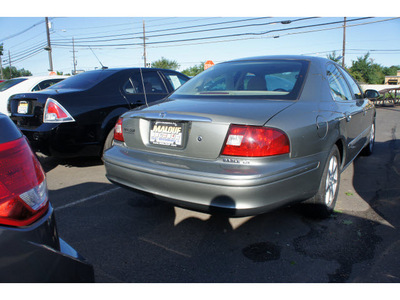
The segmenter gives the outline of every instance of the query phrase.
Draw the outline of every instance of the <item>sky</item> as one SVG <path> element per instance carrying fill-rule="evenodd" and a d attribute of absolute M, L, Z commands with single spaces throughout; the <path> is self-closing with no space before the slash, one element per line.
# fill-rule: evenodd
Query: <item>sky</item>
<path fill-rule="evenodd" d="M 400 15 L 393 15 L 390 6 L 396 7 L 395 1 L 385 2 L 384 7 L 372 6 L 366 7 L 366 2 L 351 1 L 352 7 L 345 1 L 327 3 L 308 1 L 280 1 L 270 6 L 271 1 L 248 0 L 244 2 L 212 1 L 207 0 L 200 2 L 176 1 L 147 1 L 139 4 L 135 1 L 114 0 L 107 5 L 99 4 L 95 7 L 82 5 L 87 2 L 72 0 L 54 8 L 54 2 L 38 0 L 5 5 L 0 12 L 0 44 L 3 43 L 4 51 L 2 58 L 3 67 L 9 66 L 11 57 L 11 65 L 17 68 L 31 71 L 33 75 L 48 75 L 50 66 L 48 52 L 43 49 L 47 45 L 45 15 L 49 18 L 53 69 L 64 74 L 72 73 L 75 54 L 76 70 L 92 70 L 103 66 L 112 67 L 144 67 L 143 24 L 145 28 L 146 42 L 146 59 L 148 64 L 163 57 L 178 62 L 180 71 L 209 60 L 215 63 L 238 58 L 282 54 L 309 55 L 325 57 L 335 50 L 337 56 L 342 55 L 343 41 L 343 27 L 344 15 L 347 19 L 345 63 L 349 67 L 353 61 L 369 52 L 374 62 L 385 66 L 400 65 Z"/>

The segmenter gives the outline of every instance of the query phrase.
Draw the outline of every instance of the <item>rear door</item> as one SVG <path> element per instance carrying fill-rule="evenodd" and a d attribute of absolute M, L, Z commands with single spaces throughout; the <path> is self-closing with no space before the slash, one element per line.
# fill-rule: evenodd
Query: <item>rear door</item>
<path fill-rule="evenodd" d="M 356 101 L 358 106 L 362 107 L 363 111 L 362 124 L 364 131 L 369 131 L 370 128 L 374 118 L 374 107 L 370 101 L 366 98 L 365 99 L 364 94 L 361 89 L 357 82 L 349 75 L 347 71 L 340 67 L 340 69 L 342 72 L 349 85 L 351 92 L 352 92 L 353 100 Z"/>
<path fill-rule="evenodd" d="M 362 148 L 365 142 L 364 129 L 365 131 L 364 112 L 365 106 L 363 102 L 357 101 L 360 99 L 353 99 L 355 97 L 343 75 L 334 64 L 329 63 L 327 67 L 327 76 L 331 91 L 332 96 L 343 116 L 341 123 L 342 129 L 346 139 L 347 148 L 346 163 L 352 160 L 359 152 Z"/>
<path fill-rule="evenodd" d="M 121 91 L 129 103 L 132 108 L 145 104 L 146 102 L 149 103 L 165 98 L 169 93 L 167 88 L 164 82 L 156 70 L 142 69 L 142 75 L 141 74 L 140 70 L 134 71 L 126 81 L 122 85 Z M 142 76 L 143 74 L 143 82 L 142 80 Z"/>

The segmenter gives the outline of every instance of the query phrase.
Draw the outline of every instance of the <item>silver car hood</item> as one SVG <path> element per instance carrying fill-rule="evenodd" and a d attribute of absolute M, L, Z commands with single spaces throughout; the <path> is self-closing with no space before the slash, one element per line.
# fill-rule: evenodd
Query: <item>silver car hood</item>
<path fill-rule="evenodd" d="M 238 124 L 244 124 L 260 126 L 264 125 L 268 120 L 281 111 L 295 103 L 295 101 L 263 100 L 230 100 L 226 99 L 222 100 L 209 100 L 205 99 L 197 100 L 188 100 L 180 99 L 178 100 L 167 100 L 136 110 L 131 111 L 125 114 L 124 117 L 131 117 L 149 119 L 160 119 L 198 121 L 202 119 L 210 121 L 213 123 Z"/>

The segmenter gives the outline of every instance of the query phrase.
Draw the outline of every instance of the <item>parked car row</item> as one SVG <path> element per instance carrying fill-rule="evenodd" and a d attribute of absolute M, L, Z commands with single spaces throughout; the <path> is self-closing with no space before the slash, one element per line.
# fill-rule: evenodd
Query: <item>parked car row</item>
<path fill-rule="evenodd" d="M 44 173 L 27 144 L 26 138 L 34 150 L 49 155 L 62 157 L 83 156 L 102 156 L 107 177 L 112 183 L 150 194 L 181 207 L 209 213 L 222 213 L 231 216 L 243 216 L 263 213 L 281 206 L 297 202 L 305 202 L 318 217 L 327 217 L 332 213 L 338 196 L 341 172 L 361 153 L 368 155 L 372 154 L 375 138 L 375 106 L 367 99 L 377 96 L 378 92 L 371 90 L 363 92 L 356 81 L 340 66 L 327 59 L 303 56 L 275 56 L 240 59 L 215 65 L 192 79 L 178 72 L 160 69 L 109 69 L 86 72 L 66 79 L 44 90 L 10 95 L 8 106 L 9 116 L 27 138 L 9 124 L 10 133 L 2 131 L 0 151 L 0 160 L 18 161 L 16 169 L 30 167 L 30 171 L 14 177 L 14 172 L 0 171 L 0 190 L 4 187 L 12 192 L 0 200 L 0 233 L 7 232 L 20 246 L 19 251 L 34 251 L 42 256 L 45 264 L 52 262 L 45 251 L 63 255 L 67 268 L 66 277 L 39 271 L 32 280 L 93 280 L 93 270 L 90 265 L 60 239 L 53 223 L 52 207 L 48 200 Z M 51 225 L 55 235 L 43 234 L 43 240 L 30 241 L 30 232 Z M 0 265 L 0 282 L 2 269 L 13 272 L 22 265 Z M 21 232 L 27 236 L 28 249 L 18 241 Z M 74 269 L 81 278 L 70 279 L 67 274 Z M 28 180 L 18 176 L 32 176 L 31 185 L 17 184 Z M 24 281 L 16 275 L 9 281 Z M 14 205 L 19 209 L 2 209 Z M 28 247 L 39 247 L 42 252 L 37 251 Z M 2 255 L 11 256 L 4 248 Z M 68 263 L 70 258 L 74 259 L 74 265 Z M 0 121 L 5 123 L 6 117 L 0 117 Z"/>

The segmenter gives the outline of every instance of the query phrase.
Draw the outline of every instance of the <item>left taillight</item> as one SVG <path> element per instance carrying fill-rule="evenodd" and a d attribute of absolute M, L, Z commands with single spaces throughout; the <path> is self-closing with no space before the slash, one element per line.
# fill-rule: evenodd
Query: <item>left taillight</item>
<path fill-rule="evenodd" d="M 43 122 L 46 123 L 57 123 L 72 122 L 76 121 L 74 119 L 69 113 L 60 103 L 53 99 L 49 98 L 48 98 L 46 102 L 43 117 Z"/>
<path fill-rule="evenodd" d="M 124 142 L 123 130 L 122 128 L 123 118 L 119 118 L 117 122 L 116 123 L 114 130 L 114 140 L 121 141 L 119 142 Z"/>
<path fill-rule="evenodd" d="M 47 212 L 49 204 L 47 186 L 45 174 L 38 160 L 32 151 L 25 137 L 20 138 L 6 143 L 0 144 L 0 225 L 14 226 L 18 227 L 32 224 Z"/>

